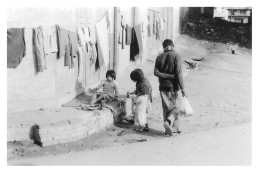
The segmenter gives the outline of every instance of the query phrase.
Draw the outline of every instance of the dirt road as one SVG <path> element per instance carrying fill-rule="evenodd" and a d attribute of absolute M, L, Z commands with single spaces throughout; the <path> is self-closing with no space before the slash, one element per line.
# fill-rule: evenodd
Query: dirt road
<path fill-rule="evenodd" d="M 250 123 L 252 118 L 251 107 L 252 89 L 252 63 L 251 50 L 241 49 L 237 49 L 237 55 L 233 55 L 228 50 L 227 45 L 196 40 L 185 36 L 179 36 L 175 42 L 176 49 L 181 55 L 185 59 L 197 57 L 204 57 L 206 61 L 199 65 L 199 69 L 186 71 L 189 74 L 184 78 L 185 87 L 189 100 L 194 110 L 195 114 L 190 117 L 181 117 L 180 120 L 181 135 L 176 135 L 169 139 L 162 140 L 161 135 L 164 131 L 162 124 L 162 116 L 161 99 L 157 94 L 152 104 L 153 110 L 147 119 L 151 129 L 149 133 L 138 133 L 133 130 L 134 126 L 123 124 L 113 127 L 107 131 L 82 140 L 66 144 L 60 144 L 43 148 L 40 148 L 32 144 L 8 144 L 8 151 L 13 154 L 8 154 L 8 161 L 14 164 L 16 159 L 20 159 L 21 163 L 26 158 L 40 156 L 49 156 L 80 151 L 85 152 L 100 150 L 114 151 L 110 147 L 116 148 L 123 145 L 130 144 L 128 148 L 121 148 L 129 150 L 130 154 L 133 142 L 134 143 L 144 149 L 147 147 L 147 143 L 152 143 L 148 145 L 164 145 L 162 141 L 178 141 L 182 135 L 186 137 L 182 147 L 188 147 L 182 149 L 188 152 L 190 147 L 187 143 L 193 145 L 194 141 L 190 138 L 194 132 L 201 132 L 205 141 L 199 147 L 205 147 L 212 142 L 210 136 L 214 135 L 214 131 L 202 132 L 203 131 L 245 124 Z M 153 76 L 153 61 L 155 57 L 151 57 L 149 61 L 141 66 L 154 88 L 158 87 L 158 79 Z M 127 88 L 125 85 L 136 85 L 130 80 L 129 75 L 131 70 L 130 69 L 118 78 L 122 91 Z M 192 159 L 185 158 L 182 163 L 175 162 L 164 162 L 168 164 L 201 164 Z M 226 128 L 226 131 L 219 132 L 219 138 L 223 132 L 223 137 L 227 132 L 231 138 L 233 132 L 236 139 L 236 131 L 231 128 Z M 218 164 L 240 164 L 238 162 L 230 162 L 227 160 Z M 242 127 L 249 131 L 252 129 L 248 124 Z M 243 160 L 241 164 L 249 164 L 249 160 Z M 176 156 L 181 152 L 173 150 Z M 214 147 L 222 147 L 225 145 L 219 144 Z M 217 153 L 210 153 L 210 149 L 207 153 L 213 155 Z M 207 163 L 213 163 L 213 159 Z M 101 166 L 104 162 L 100 161 Z M 225 147 L 220 149 L 224 151 Z M 139 161 L 145 164 L 146 162 Z M 155 162 L 148 162 L 152 164 Z"/>

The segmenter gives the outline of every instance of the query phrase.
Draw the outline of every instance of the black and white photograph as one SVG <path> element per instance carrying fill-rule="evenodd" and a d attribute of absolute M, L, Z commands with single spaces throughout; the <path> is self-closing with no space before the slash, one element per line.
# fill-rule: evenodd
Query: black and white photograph
<path fill-rule="evenodd" d="M 217 5 L 208 3 L 177 5 L 170 3 L 159 5 L 144 3 L 140 5 L 128 3 L 123 6 L 123 1 L 119 4 L 96 3 L 93 7 L 86 1 L 74 6 L 62 6 L 62 0 L 60 6 L 42 5 L 32 6 L 28 5 L 6 6 L 6 23 L 1 27 L 6 28 L 7 44 L 4 42 L 6 54 L 2 58 L 6 74 L 6 82 L 2 82 L 6 87 L 6 110 L 4 123 L 6 132 L 5 145 L 0 148 L 6 148 L 6 167 L 19 166 L 252 166 L 252 132 L 253 108 L 252 98 L 253 66 L 252 40 L 253 12 L 256 19 L 255 9 L 251 2 L 239 4 L 235 2 Z"/>

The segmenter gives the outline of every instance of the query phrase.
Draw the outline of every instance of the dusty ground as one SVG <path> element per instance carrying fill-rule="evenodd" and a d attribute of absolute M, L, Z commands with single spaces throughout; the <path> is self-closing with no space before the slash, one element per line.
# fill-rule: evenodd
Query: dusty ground
<path fill-rule="evenodd" d="M 203 57 L 207 60 L 201 64 L 197 70 L 190 70 L 184 80 L 186 91 L 190 102 L 195 112 L 192 117 L 180 117 L 180 127 L 182 131 L 181 135 L 195 132 L 208 130 L 216 128 L 227 127 L 251 122 L 252 117 L 251 108 L 251 104 L 252 72 L 251 74 L 252 65 L 251 50 L 240 48 L 237 49 L 237 55 L 232 55 L 228 49 L 227 45 L 216 43 L 211 43 L 192 39 L 186 36 L 180 36 L 175 43 L 177 50 L 184 59 L 195 57 Z M 151 129 L 149 133 L 138 133 L 133 130 L 136 127 L 122 123 L 109 129 L 106 131 L 92 136 L 79 141 L 42 148 L 29 142 L 22 142 L 8 143 L 8 161 L 32 157 L 47 155 L 55 155 L 80 151 L 93 150 L 115 146 L 123 145 L 133 143 L 144 143 L 147 141 L 153 141 L 162 139 L 161 135 L 164 131 L 162 124 L 162 114 L 161 101 L 158 94 L 152 104 L 153 110 L 147 119 Z M 151 60 L 141 66 L 150 82 L 158 85 L 157 80 L 153 75 L 153 57 Z M 128 78 L 131 68 L 118 79 L 123 81 L 121 88 L 125 92 L 126 85 L 135 85 Z M 175 134 L 172 138 L 176 138 Z"/>

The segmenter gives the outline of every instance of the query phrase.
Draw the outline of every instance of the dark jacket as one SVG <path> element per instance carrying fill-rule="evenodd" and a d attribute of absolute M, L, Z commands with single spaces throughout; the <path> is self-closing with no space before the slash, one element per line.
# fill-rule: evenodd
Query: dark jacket
<path fill-rule="evenodd" d="M 180 89 L 184 89 L 182 73 L 182 62 L 181 57 L 174 51 L 170 50 L 165 50 L 164 53 L 161 54 L 157 56 L 155 63 L 154 71 L 154 75 L 158 77 L 159 79 L 159 84 L 160 82 L 159 89 L 161 91 L 177 91 Z"/>

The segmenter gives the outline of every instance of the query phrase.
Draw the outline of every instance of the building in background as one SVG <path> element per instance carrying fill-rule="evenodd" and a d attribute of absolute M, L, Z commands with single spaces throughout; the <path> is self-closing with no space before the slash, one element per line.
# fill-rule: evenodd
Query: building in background
<path fill-rule="evenodd" d="M 227 8 L 228 12 L 228 21 L 238 23 L 251 23 L 252 13 L 252 8 L 250 7 L 229 7 Z"/>
<path fill-rule="evenodd" d="M 216 18 L 214 17 L 220 18 L 224 20 L 228 20 L 228 12 L 227 7 L 215 7 L 214 9 L 214 13 L 213 17 Z"/>

